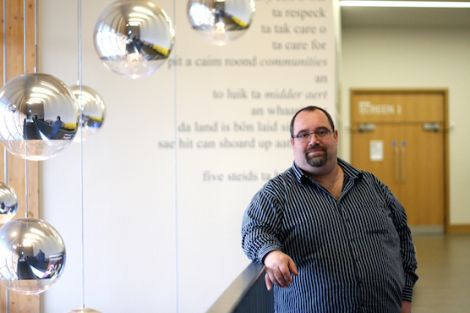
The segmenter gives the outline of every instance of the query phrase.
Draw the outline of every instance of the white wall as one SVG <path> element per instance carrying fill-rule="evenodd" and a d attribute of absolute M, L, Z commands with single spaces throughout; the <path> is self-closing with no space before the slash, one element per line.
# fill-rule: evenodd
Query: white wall
<path fill-rule="evenodd" d="M 470 151 L 467 144 L 470 133 L 469 117 L 470 113 L 470 29 L 447 28 L 443 29 L 423 28 L 409 28 L 357 27 L 342 29 L 341 94 L 342 103 L 341 118 L 344 125 L 350 125 L 350 105 L 349 92 L 351 88 L 403 88 L 449 88 L 449 121 L 452 128 L 449 133 L 450 203 L 450 224 L 470 224 L 470 201 L 466 195 L 470 180 L 470 166 L 468 162 Z M 345 127 L 342 134 L 342 152 L 346 160 L 350 158 L 349 130 Z"/>
<path fill-rule="evenodd" d="M 174 138 L 176 114 L 183 119 L 189 114 L 191 103 L 183 103 L 175 113 L 174 83 L 186 92 L 188 81 L 181 83 L 174 71 L 164 66 L 153 76 L 135 81 L 119 77 L 105 69 L 96 57 L 92 44 L 92 35 L 94 24 L 105 5 L 111 1 L 84 1 L 84 83 L 98 90 L 108 104 L 107 120 L 101 133 L 84 143 L 86 304 L 104 312 L 202 312 L 215 298 L 214 290 L 221 291 L 248 262 L 241 253 L 238 237 L 242 211 L 252 193 L 263 182 L 227 186 L 201 186 L 199 181 L 192 180 L 196 175 L 190 162 L 204 162 L 205 155 L 199 151 L 179 151 L 157 149 L 156 140 Z M 470 91 L 468 84 L 470 80 L 470 30 L 353 28 L 343 30 L 342 39 L 340 123 L 345 126 L 349 125 L 349 89 L 363 87 L 424 87 L 449 88 L 449 108 L 450 122 L 454 127 L 449 134 L 450 144 L 451 224 L 470 224 L 469 200 L 463 195 L 470 182 L 467 160 L 470 152 L 463 144 L 470 135 L 468 123 Z M 68 259 L 65 273 L 55 286 L 44 295 L 44 313 L 66 312 L 81 305 L 80 222 L 80 146 L 75 144 L 55 158 L 44 162 L 42 168 L 41 202 L 42 216 L 58 229 L 67 244 Z M 74 1 L 45 0 L 40 2 L 40 69 L 57 76 L 69 84 L 75 84 L 77 77 L 76 9 Z M 228 102 L 232 109 L 226 111 L 208 100 L 206 106 L 191 116 L 206 117 L 205 109 L 220 117 L 232 114 L 237 102 Z M 239 155 L 220 154 L 224 157 L 213 164 L 215 168 L 244 167 Z M 215 69 L 210 77 L 200 77 L 196 70 L 185 72 L 197 86 L 219 83 Z M 262 153 L 260 158 L 251 161 L 265 167 L 267 159 L 281 167 L 289 166 L 290 157 L 273 161 L 270 153 Z M 203 44 L 193 38 L 176 46 L 177 50 L 205 49 Z M 349 160 L 349 135 L 345 127 L 341 139 L 342 156 Z M 266 71 L 266 80 L 256 88 L 269 88 L 279 73 L 271 69 Z M 196 212 L 191 211 L 191 202 L 204 197 L 211 205 Z M 232 71 L 221 76 L 222 84 L 245 85 L 234 77 Z M 193 192 L 176 203 L 175 192 L 187 191 L 198 184 L 202 193 Z M 198 90 L 179 97 L 180 101 L 193 95 L 200 100 L 208 95 Z M 228 203 L 211 198 L 227 192 L 235 194 Z M 173 17 L 172 1 L 161 1 L 160 5 Z M 235 48 L 254 56 L 253 48 L 234 44 Z M 307 88 L 311 81 L 302 79 L 297 85 Z M 215 55 L 211 47 L 205 53 Z M 213 211 L 218 205 L 224 209 Z M 179 226 L 179 236 L 174 235 Z M 283 86 L 282 80 L 276 83 Z"/>
<path fill-rule="evenodd" d="M 158 74 L 145 79 L 131 80 L 116 75 L 105 69 L 95 54 L 92 43 L 94 24 L 103 9 L 109 1 L 83 1 L 84 62 L 83 67 L 83 83 L 96 89 L 105 100 L 108 107 L 105 124 L 98 135 L 88 140 L 84 145 L 84 170 L 86 285 L 85 304 L 103 312 L 175 312 L 176 303 L 175 212 L 166 208 L 174 208 L 174 151 L 156 150 L 155 140 L 161 136 L 171 137 L 174 133 L 173 112 L 173 73 L 164 66 Z M 44 296 L 44 313 L 68 312 L 72 309 L 81 307 L 80 218 L 80 154 L 79 145 L 75 143 L 55 158 L 44 162 L 42 167 L 41 202 L 42 216 L 59 230 L 67 246 L 67 263 L 63 276 Z M 77 36 L 76 1 L 50 1 L 40 1 L 40 50 L 39 69 L 55 75 L 68 84 L 75 84 L 77 79 Z M 160 125 L 157 135 L 151 125 Z M 164 7 L 171 14 L 171 5 Z"/>
<path fill-rule="evenodd" d="M 294 2 L 257 1 L 257 10 L 251 30 L 237 41 L 225 47 L 216 47 L 209 44 L 191 30 L 185 16 L 186 1 L 160 0 L 159 4 L 176 23 L 176 46 L 172 54 L 183 60 L 238 58 L 287 58 L 294 59 L 309 58 L 326 59 L 325 66 L 292 67 L 261 66 L 257 68 L 200 66 L 169 68 L 167 64 L 149 78 L 132 81 L 107 71 L 95 55 L 92 43 L 93 26 L 109 0 L 83 1 L 84 69 L 83 83 L 97 90 L 108 105 L 108 114 L 101 132 L 84 143 L 85 277 L 85 304 L 103 312 L 121 313 L 176 312 L 204 312 L 249 262 L 240 249 L 240 233 L 243 211 L 253 195 L 265 181 L 258 174 L 284 170 L 292 164 L 290 147 L 265 149 L 201 149 L 197 148 L 159 149 L 159 142 L 176 140 L 175 125 L 216 122 L 231 125 L 236 122 L 253 124 L 278 122 L 279 130 L 262 132 L 248 131 L 178 132 L 179 138 L 195 143 L 200 139 L 217 142 L 225 137 L 231 139 L 256 138 L 256 142 L 280 140 L 288 143 L 289 132 L 280 128 L 290 121 L 290 114 L 267 113 L 267 108 L 295 109 L 312 103 L 334 110 L 335 90 L 334 33 L 328 1 Z M 80 224 L 80 148 L 76 144 L 54 158 L 43 163 L 42 170 L 41 199 L 42 216 L 58 229 L 64 238 L 68 251 L 68 260 L 62 279 L 44 295 L 44 313 L 66 312 L 81 305 Z M 40 4 L 40 70 L 57 76 L 69 84 L 75 83 L 77 76 L 76 1 L 42 0 Z M 214 89 L 225 94 L 227 89 L 261 93 L 287 87 L 300 92 L 304 95 L 296 100 L 258 98 L 217 100 L 212 96 Z M 274 28 L 285 24 L 314 26 L 325 25 L 325 33 L 315 35 L 316 39 L 326 42 L 327 49 L 313 51 L 311 34 L 277 34 Z M 255 181 L 208 182 L 201 179 L 204 169 L 223 174 L 254 172 L 258 177 Z M 287 21 L 273 13 L 274 5 L 281 14 L 295 5 L 310 10 L 324 5 L 326 18 L 290 17 Z M 286 51 L 284 43 L 291 42 L 309 42 L 306 50 Z M 328 93 L 328 97 L 313 101 L 305 96 L 310 91 Z M 266 113 L 261 116 L 250 113 L 253 108 L 264 108 Z M 261 34 L 261 24 L 272 30 Z M 281 45 L 282 49 L 273 49 L 273 41 Z M 316 83 L 317 76 L 329 78 Z"/>

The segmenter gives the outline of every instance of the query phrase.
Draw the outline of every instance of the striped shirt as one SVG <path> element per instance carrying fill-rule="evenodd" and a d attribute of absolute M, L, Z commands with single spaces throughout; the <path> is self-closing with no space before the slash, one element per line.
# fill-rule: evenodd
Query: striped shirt
<path fill-rule="evenodd" d="M 338 163 L 344 171 L 344 185 L 339 199 L 335 199 L 327 190 L 307 177 L 295 164 L 283 173 L 270 180 L 255 196 L 245 212 L 242 229 L 242 245 L 245 252 L 251 260 L 261 263 L 266 255 L 273 250 L 280 250 L 289 255 L 297 265 L 298 275 L 293 278 L 293 283 L 287 288 L 274 287 L 275 313 L 344 313 L 349 312 L 390 313 L 399 313 L 402 300 L 411 301 L 413 287 L 418 277 L 415 273 L 417 266 L 414 248 L 404 209 L 386 186 L 370 173 L 358 170 L 338 158 Z"/>

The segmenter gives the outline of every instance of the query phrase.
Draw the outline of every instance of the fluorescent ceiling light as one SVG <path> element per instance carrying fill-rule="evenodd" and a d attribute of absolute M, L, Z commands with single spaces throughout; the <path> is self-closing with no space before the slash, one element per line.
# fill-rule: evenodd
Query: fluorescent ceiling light
<path fill-rule="evenodd" d="M 470 2 L 431 1 L 369 1 L 365 0 L 363 1 L 347 0 L 339 1 L 339 5 L 343 7 L 386 7 L 409 8 L 470 8 Z"/>

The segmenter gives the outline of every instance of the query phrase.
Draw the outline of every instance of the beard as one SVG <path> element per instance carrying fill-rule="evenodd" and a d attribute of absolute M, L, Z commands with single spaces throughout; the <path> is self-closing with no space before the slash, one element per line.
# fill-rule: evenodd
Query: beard
<path fill-rule="evenodd" d="M 305 157 L 308 164 L 313 167 L 319 167 L 324 166 L 327 162 L 327 153 L 326 149 L 317 144 L 314 144 L 310 149 L 306 151 Z M 317 152 L 319 151 L 324 152 L 320 155 L 314 155 L 310 156 L 309 154 L 313 152 Z"/>

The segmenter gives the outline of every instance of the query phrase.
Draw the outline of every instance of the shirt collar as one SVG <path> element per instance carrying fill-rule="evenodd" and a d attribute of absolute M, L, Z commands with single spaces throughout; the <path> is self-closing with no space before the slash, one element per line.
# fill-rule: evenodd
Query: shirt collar
<path fill-rule="evenodd" d="M 338 165 L 341 166 L 344 172 L 345 176 L 349 179 L 356 179 L 361 177 L 363 172 L 355 168 L 350 164 L 342 159 L 338 158 Z M 304 184 L 310 181 L 308 177 L 301 168 L 296 165 L 293 161 L 292 170 L 294 175 L 298 183 Z"/>

